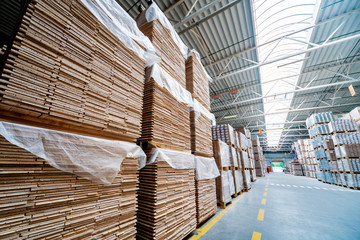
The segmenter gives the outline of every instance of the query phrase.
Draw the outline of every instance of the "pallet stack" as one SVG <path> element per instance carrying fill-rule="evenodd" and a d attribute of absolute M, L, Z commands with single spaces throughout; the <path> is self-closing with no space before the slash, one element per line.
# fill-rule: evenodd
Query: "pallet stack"
<path fill-rule="evenodd" d="M 224 142 L 220 140 L 213 140 L 213 145 L 214 157 L 218 168 L 220 172 L 220 176 L 216 178 L 216 185 L 217 201 L 221 208 L 225 208 L 227 204 L 232 202 L 232 197 L 235 193 L 235 187 L 234 176 L 231 169 L 232 167 L 232 161 L 230 157 L 229 150 L 229 146 Z"/>
<path fill-rule="evenodd" d="M 2 207 L 0 211 L 2 217 L 0 227 L 0 239 L 63 239 L 82 238 L 87 239 L 124 238 L 136 238 L 136 220 L 137 200 L 136 193 L 138 182 L 138 157 L 134 154 L 134 158 L 126 157 L 122 162 L 120 172 L 116 173 L 110 185 L 98 183 L 109 177 L 109 165 L 103 164 L 104 168 L 98 168 L 97 164 L 107 163 L 100 159 L 111 157 L 111 165 L 116 167 L 116 161 L 125 153 L 117 148 L 125 143 L 118 141 L 111 141 L 87 137 L 15 124 L 10 124 L 1 122 L 1 133 L 7 137 L 0 136 L 0 166 L 2 170 L 0 180 L 1 189 L 0 200 Z M 49 160 L 44 159 L 14 144 L 27 146 L 34 151 L 41 151 Z M 42 134 L 41 147 L 35 148 L 34 143 L 39 142 L 38 134 L 40 130 Z M 60 170 L 50 166 L 48 162 L 59 165 Z M 85 169 L 93 169 L 93 175 L 88 174 Z M 133 148 L 139 149 L 135 144 L 127 143 L 128 147 L 133 144 Z M 94 176 L 101 174 L 101 178 Z"/>
<path fill-rule="evenodd" d="M 103 22 L 112 26 L 131 22 L 136 25 L 129 15 L 120 7 L 115 11 L 121 12 L 120 19 L 112 16 L 93 0 L 90 9 L 79 0 L 65 1 L 56 0 L 48 1 L 39 0 L 30 2 L 20 26 L 4 69 L 1 73 L 0 120 L 27 124 L 40 127 L 32 133 L 21 131 L 15 132 L 25 139 L 39 132 L 50 132 L 49 128 L 59 130 L 54 136 L 64 135 L 68 132 L 93 136 L 91 140 L 108 141 L 100 138 L 115 139 L 118 147 L 109 147 L 88 143 L 87 138 L 81 135 L 71 135 L 78 140 L 73 144 L 57 142 L 57 138 L 49 142 L 47 136 L 34 138 L 31 142 L 32 149 L 39 145 L 44 151 L 43 156 L 35 155 L 15 145 L 1 137 L 0 142 L 1 194 L 1 202 L 6 203 L 0 210 L 1 219 L 0 238 L 23 239 L 134 239 L 136 235 L 137 183 L 138 157 L 127 158 L 117 166 L 122 171 L 113 171 L 115 178 L 108 182 L 108 167 L 100 163 L 110 154 L 117 159 L 124 157 L 134 148 L 143 151 L 132 142 L 140 136 L 145 59 L 143 53 L 147 45 L 138 45 L 141 39 L 146 39 L 137 28 L 132 29 L 132 34 L 136 35 L 137 43 L 119 29 L 113 34 Z M 82 160 L 83 168 L 73 162 L 64 162 L 69 151 L 77 151 L 73 159 L 76 163 L 83 155 L 100 148 L 103 153 L 97 157 L 98 162 Z M 119 146 L 128 145 L 128 150 L 118 154 Z M 50 160 L 56 163 L 55 168 L 47 164 Z M 103 178 L 97 178 L 92 175 L 104 174 Z M 106 17 L 106 21 L 98 20 L 99 16 Z M 65 151 L 61 151 L 60 145 L 66 146 Z M 107 182 L 106 186 L 98 182 Z"/>
<path fill-rule="evenodd" d="M 194 163 L 194 157 L 191 153 L 190 112 L 190 107 L 193 103 L 191 93 L 186 90 L 185 61 L 187 54 L 187 48 L 182 42 L 168 20 L 154 2 L 136 18 L 138 27 L 152 42 L 161 61 L 151 67 L 146 68 L 142 125 L 142 132 L 139 142 L 146 152 L 149 159 L 155 159 L 140 171 L 138 228 L 138 239 L 182 239 L 196 228 L 195 175 L 195 168 L 188 165 L 184 168 L 169 163 L 181 163 L 188 162 L 191 156 Z M 160 152 L 158 156 L 153 154 Z M 146 18 L 150 16 L 155 18 Z"/>
<path fill-rule="evenodd" d="M 126 45 L 95 17 L 89 9 L 78 0 L 64 2 L 57 0 L 53 1 L 38 1 L 30 3 L 23 19 L 1 77 L 1 85 L 0 106 L 2 118 L 43 127 L 47 127 L 59 130 L 128 141 L 137 139 L 140 133 L 145 60 Z M 131 38 L 125 40 L 135 43 Z"/>
<path fill-rule="evenodd" d="M 201 225 L 205 221 L 211 217 L 216 214 L 217 207 L 216 184 L 215 178 L 219 176 L 220 174 L 216 164 L 214 158 L 208 158 L 196 156 L 195 158 L 196 174 L 195 186 L 196 196 L 196 207 L 197 225 Z"/>
<path fill-rule="evenodd" d="M 256 176 L 259 177 L 265 177 L 266 166 L 262 148 L 260 145 L 260 142 L 258 136 L 257 138 L 257 135 L 255 139 L 252 139 L 252 144 L 254 152 L 254 157 Z"/>
<path fill-rule="evenodd" d="M 316 178 L 316 173 L 318 170 L 318 166 L 314 150 L 311 143 L 310 139 L 302 139 L 297 141 L 294 145 L 296 150 L 296 155 L 300 164 L 302 164 L 302 165 L 304 172 L 304 176 L 310 177 L 312 178 Z"/>
<path fill-rule="evenodd" d="M 349 113 L 349 115 L 350 119 L 354 120 L 356 122 L 357 128 L 360 132 L 360 108 L 359 106 L 355 108 Z"/>
<path fill-rule="evenodd" d="M 194 105 L 191 110 L 190 115 L 191 145 L 191 151 L 196 157 L 196 162 L 199 162 L 211 164 L 211 161 L 216 166 L 215 161 L 212 157 L 213 155 L 211 129 L 212 121 L 215 121 L 215 117 L 209 112 L 210 108 L 209 85 L 209 77 L 200 60 L 200 57 L 195 50 L 191 50 L 186 61 L 186 88 L 191 94 L 194 100 Z M 207 177 L 204 179 L 196 178 L 195 181 L 196 198 L 197 220 L 197 224 L 199 225 L 212 216 L 216 214 L 217 205 L 216 194 L 215 175 L 211 178 Z"/>

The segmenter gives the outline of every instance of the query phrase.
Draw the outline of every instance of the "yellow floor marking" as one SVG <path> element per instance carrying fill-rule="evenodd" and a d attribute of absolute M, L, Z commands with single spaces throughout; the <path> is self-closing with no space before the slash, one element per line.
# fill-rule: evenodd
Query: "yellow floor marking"
<path fill-rule="evenodd" d="M 263 196 L 267 196 L 267 192 L 264 192 Z"/>
<path fill-rule="evenodd" d="M 198 240 L 202 236 L 208 231 L 232 208 L 246 193 L 242 193 L 236 200 L 232 202 L 232 204 L 227 207 L 223 210 L 214 218 L 208 223 L 203 227 L 199 229 L 196 229 L 197 233 L 197 235 L 193 235 L 189 240 Z"/>
<path fill-rule="evenodd" d="M 267 189 L 269 188 L 265 188 L 265 191 L 269 190 Z"/>
<path fill-rule="evenodd" d="M 252 236 L 251 240 L 261 240 L 261 233 L 257 232 L 254 231 Z"/>
<path fill-rule="evenodd" d="M 259 209 L 259 211 L 258 215 L 257 220 L 262 221 L 264 220 L 264 211 L 266 210 L 262 209 Z"/>
<path fill-rule="evenodd" d="M 262 205 L 265 205 L 266 203 L 266 199 L 264 197 L 261 202 Z"/>

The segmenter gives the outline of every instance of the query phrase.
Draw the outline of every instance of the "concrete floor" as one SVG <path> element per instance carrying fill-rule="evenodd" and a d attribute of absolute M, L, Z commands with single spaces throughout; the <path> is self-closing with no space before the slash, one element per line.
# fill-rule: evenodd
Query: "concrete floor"
<path fill-rule="evenodd" d="M 314 179 L 289 175 L 281 173 L 271 173 L 264 178 L 258 178 L 258 180 L 253 186 L 252 190 L 245 194 L 227 211 L 225 215 L 210 228 L 206 226 L 211 220 L 201 228 L 205 234 L 201 236 L 200 240 L 216 240 L 235 239 L 258 240 L 260 236 L 259 233 L 256 238 L 253 231 L 261 233 L 261 240 L 280 239 L 302 240 L 343 239 L 349 240 L 360 239 L 360 191 L 353 190 L 322 183 Z M 258 220 L 259 214 L 260 209 L 264 210 L 263 220 Z M 217 216 L 224 210 L 219 210 Z M 267 192 L 266 196 L 263 195 Z"/>

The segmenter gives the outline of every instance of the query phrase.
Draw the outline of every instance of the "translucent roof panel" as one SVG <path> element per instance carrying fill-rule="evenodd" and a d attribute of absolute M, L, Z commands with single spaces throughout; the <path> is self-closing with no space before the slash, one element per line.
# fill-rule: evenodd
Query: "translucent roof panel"
<path fill-rule="evenodd" d="M 299 52 L 308 48 L 308 42 L 312 30 L 301 31 L 290 36 L 287 35 L 310 25 L 314 22 L 320 1 L 318 0 L 304 0 L 300 1 L 288 0 L 253 0 L 257 48 L 259 59 L 262 92 L 265 97 L 263 101 L 265 115 L 265 124 L 267 132 L 267 142 L 268 146 L 278 146 L 282 134 L 282 130 L 288 114 L 286 111 L 290 109 L 293 93 L 291 93 L 295 88 L 303 62 L 307 60 L 304 54 L 288 57 L 291 54 Z"/>

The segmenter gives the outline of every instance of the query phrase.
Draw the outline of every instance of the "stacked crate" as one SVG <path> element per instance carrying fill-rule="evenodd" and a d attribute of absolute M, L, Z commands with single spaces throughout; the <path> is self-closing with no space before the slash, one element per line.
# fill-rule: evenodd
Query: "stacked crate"
<path fill-rule="evenodd" d="M 258 136 L 257 138 L 257 135 L 255 139 L 252 139 L 252 144 L 254 151 L 254 156 L 255 166 L 256 176 L 259 177 L 264 177 L 266 169 L 265 160 L 263 153 L 262 147 L 260 146 L 260 142 Z"/>
<path fill-rule="evenodd" d="M 230 156 L 229 146 L 224 142 L 220 140 L 213 140 L 213 145 L 214 157 L 218 168 L 220 172 L 220 176 L 216 178 L 216 185 L 217 201 L 221 208 L 225 208 L 226 204 L 227 204 L 232 202 L 232 197 L 235 193 L 235 187 L 234 176 L 232 170 L 232 160 Z"/>
<path fill-rule="evenodd" d="M 24 123 L 43 128 L 35 131 L 49 131 L 48 128 L 59 130 L 56 135 L 71 133 L 91 135 L 93 139 L 106 138 L 126 141 L 133 148 L 139 148 L 132 142 L 140 136 L 145 60 L 141 54 L 147 46 L 140 46 L 120 30 L 115 33 L 124 34 L 123 40 L 109 30 L 80 0 L 66 1 L 55 0 L 49 1 L 30 1 L 0 78 L 0 120 Z M 60 169 L 64 168 L 73 169 L 70 174 L 48 165 L 48 153 L 55 154 L 55 162 L 64 160 L 67 156 L 61 155 L 56 141 L 45 146 L 45 159 L 16 146 L 1 136 L 0 141 L 1 194 L 1 202 L 6 203 L 0 210 L 1 219 L 0 238 L 15 239 L 133 239 L 136 235 L 137 183 L 138 158 L 125 158 L 115 179 L 106 185 L 80 177 L 89 174 L 72 162 L 56 166 Z M 78 150 L 79 157 L 91 149 L 101 148 L 100 145 L 88 144 L 81 135 L 71 135 L 78 139 L 75 146 L 64 142 L 69 151 Z M 123 24 L 122 20 L 135 23 L 120 7 L 115 10 L 121 12 L 121 20 L 113 18 L 105 22 L 112 25 Z M 97 4 L 93 2 L 98 15 L 110 18 Z M 105 149 L 107 154 L 114 154 L 116 158 L 121 158 L 121 154 L 115 154 L 112 149 Z M 32 143 L 35 147 L 39 140 L 43 142 L 47 141 L 46 137 L 35 139 Z M 99 164 L 97 172 L 108 171 Z M 16 132 L 26 138 L 30 132 Z M 137 29 L 132 29 L 133 35 L 141 32 Z M 98 167 L 91 162 L 90 168 Z M 125 142 L 116 141 L 120 146 Z M 100 160 L 105 156 L 98 156 Z"/>
<path fill-rule="evenodd" d="M 191 154 L 190 107 L 193 102 L 191 94 L 186 90 L 185 59 L 187 55 L 187 48 L 182 42 L 161 10 L 154 2 L 136 18 L 137 24 L 140 29 L 152 42 L 161 61 L 146 69 L 142 123 L 142 132 L 139 142 L 146 152 L 149 159 L 155 158 L 154 162 L 150 162 L 147 166 L 140 171 L 139 199 L 138 222 L 137 227 L 139 239 L 182 239 L 196 228 L 195 173 L 194 168 L 177 168 L 168 161 L 181 163 L 186 161 L 187 156 Z M 170 150 L 174 150 L 165 160 L 154 155 L 156 151 L 168 152 Z"/>
<path fill-rule="evenodd" d="M 186 89 L 191 93 L 194 100 L 194 106 L 190 114 L 191 146 L 191 151 L 198 159 L 211 158 L 213 155 L 211 130 L 212 120 L 214 119 L 213 115 L 209 112 L 210 108 L 209 85 L 209 77 L 200 60 L 198 53 L 193 49 L 188 56 L 186 63 Z M 197 220 L 198 225 L 215 214 L 217 206 L 216 201 L 216 191 L 215 178 L 210 179 L 195 179 L 196 198 Z M 208 159 L 208 161 L 214 161 L 212 158 L 212 160 Z"/>
<path fill-rule="evenodd" d="M 334 120 L 333 114 L 330 112 L 324 112 L 322 113 L 316 113 L 311 115 L 306 121 L 307 128 L 308 128 L 312 146 L 313 146 L 318 165 L 320 171 L 316 172 L 317 179 L 323 181 L 333 183 L 334 180 L 330 171 L 330 166 L 326 154 L 324 144 L 326 140 L 331 138 L 330 132 L 328 124 L 329 122 Z"/>
<path fill-rule="evenodd" d="M 350 118 L 352 119 L 356 122 L 357 128 L 360 132 L 360 107 L 357 107 L 353 109 L 349 114 Z"/>
<path fill-rule="evenodd" d="M 247 129 L 245 128 L 239 128 L 235 131 L 238 132 L 240 149 L 239 147 L 238 155 L 239 163 L 241 166 L 240 170 L 243 177 L 243 185 L 245 190 L 247 191 L 251 189 L 251 164 L 248 152 L 249 146 L 249 141 L 247 137 L 244 133 L 248 133 Z"/>

